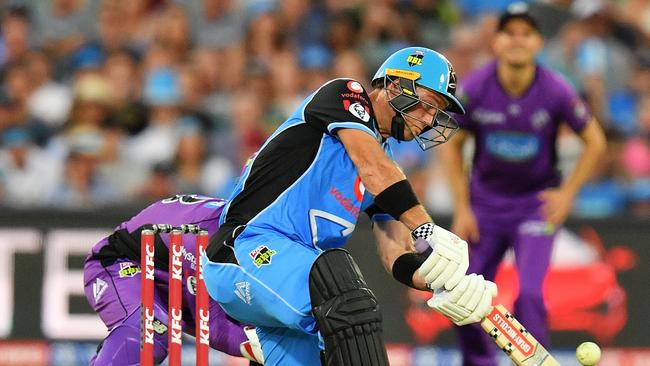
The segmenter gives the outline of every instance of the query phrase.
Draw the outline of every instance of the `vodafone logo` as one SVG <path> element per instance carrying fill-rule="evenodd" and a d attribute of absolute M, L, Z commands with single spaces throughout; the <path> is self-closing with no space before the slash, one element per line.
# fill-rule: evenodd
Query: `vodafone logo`
<path fill-rule="evenodd" d="M 356 93 L 362 93 L 364 90 L 362 86 L 359 82 L 352 80 L 347 83 L 347 88 L 353 92 Z"/>
<path fill-rule="evenodd" d="M 363 202 L 363 197 L 365 193 L 365 187 L 361 181 L 360 177 L 357 177 L 355 181 L 354 188 L 354 192 L 355 196 L 359 202 Z"/>

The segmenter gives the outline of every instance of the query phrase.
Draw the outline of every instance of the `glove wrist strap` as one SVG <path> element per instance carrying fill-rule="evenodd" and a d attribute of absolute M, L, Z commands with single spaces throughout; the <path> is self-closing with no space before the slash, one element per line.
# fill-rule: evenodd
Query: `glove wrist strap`
<path fill-rule="evenodd" d="M 411 232 L 411 235 L 414 240 L 421 239 L 427 239 L 433 235 L 434 231 L 435 224 L 432 222 L 428 222 L 419 226 Z"/>

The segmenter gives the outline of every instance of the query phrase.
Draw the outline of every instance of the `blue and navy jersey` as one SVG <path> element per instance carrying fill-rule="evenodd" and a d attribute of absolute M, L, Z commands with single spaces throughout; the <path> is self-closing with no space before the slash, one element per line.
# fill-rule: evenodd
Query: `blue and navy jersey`
<path fill-rule="evenodd" d="M 297 109 L 268 139 L 256 154 L 247 162 L 239 182 L 232 194 L 220 220 L 222 226 L 216 237 L 226 239 L 237 226 L 245 225 L 244 233 L 248 235 L 263 234 L 280 235 L 305 245 L 325 249 L 343 246 L 352 234 L 360 214 L 373 204 L 374 197 L 366 192 L 353 163 L 337 136 L 338 130 L 348 128 L 357 129 L 370 135 L 382 145 L 386 154 L 392 158 L 390 150 L 379 133 L 369 96 L 359 82 L 351 79 L 335 79 L 326 83 L 303 101 Z"/>

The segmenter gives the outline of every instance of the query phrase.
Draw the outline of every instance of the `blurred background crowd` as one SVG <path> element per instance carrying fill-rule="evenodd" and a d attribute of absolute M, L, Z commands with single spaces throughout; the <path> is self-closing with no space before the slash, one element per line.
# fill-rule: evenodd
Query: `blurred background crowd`
<path fill-rule="evenodd" d="M 354 77 L 368 88 L 370 78 L 383 59 L 395 50 L 410 45 L 424 45 L 446 54 L 460 78 L 491 59 L 490 40 L 494 33 L 497 14 L 513 1 L 443 0 L 3 0 L 1 7 L 0 74 L 0 205 L 14 207 L 58 207 L 79 208 L 148 201 L 178 193 L 199 193 L 226 197 L 246 160 L 307 94 L 332 77 Z M 530 2 L 532 13 L 537 17 L 547 44 L 539 61 L 562 73 L 584 97 L 608 134 L 608 152 L 595 177 L 584 187 L 574 206 L 574 216 L 604 217 L 623 214 L 650 216 L 650 0 L 549 0 Z M 416 144 L 397 144 L 396 157 L 413 180 L 418 194 L 438 214 L 450 213 L 454 206 L 435 149 L 423 153 Z M 564 172 L 571 169 L 581 149 L 579 139 L 569 133 L 561 133 L 558 167 Z"/>

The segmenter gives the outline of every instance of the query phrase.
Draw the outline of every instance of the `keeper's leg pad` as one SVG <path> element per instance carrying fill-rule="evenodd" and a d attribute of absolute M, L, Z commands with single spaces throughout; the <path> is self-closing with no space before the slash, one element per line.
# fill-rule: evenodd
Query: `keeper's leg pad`
<path fill-rule="evenodd" d="M 372 291 L 368 288 L 358 267 L 348 252 L 343 249 L 331 249 L 323 252 L 315 261 L 310 271 L 309 286 L 313 314 L 325 344 L 325 350 L 322 360 L 324 366 L 389 366 L 382 333 L 382 318 L 376 298 Z"/>

